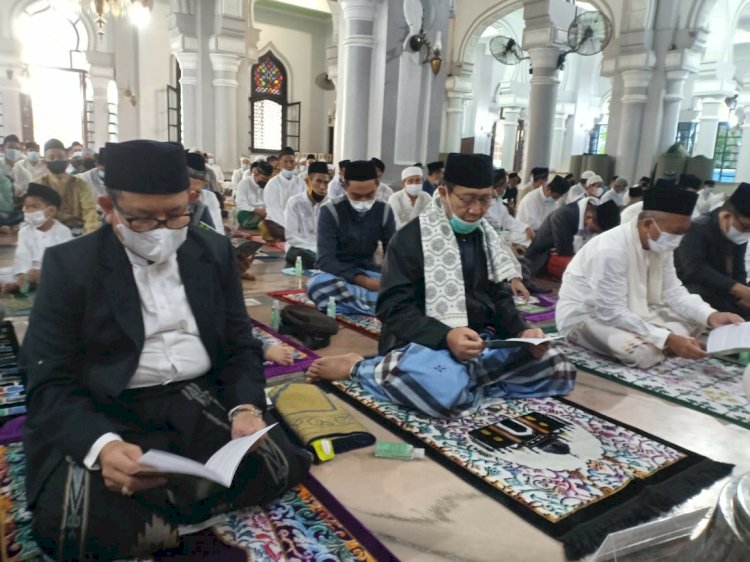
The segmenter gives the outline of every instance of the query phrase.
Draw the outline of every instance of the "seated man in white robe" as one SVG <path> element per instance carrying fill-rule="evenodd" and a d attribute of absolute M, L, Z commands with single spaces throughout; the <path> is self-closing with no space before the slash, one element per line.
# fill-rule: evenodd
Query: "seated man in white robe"
<path fill-rule="evenodd" d="M 547 176 L 544 175 L 543 184 L 532 192 L 519 203 L 516 218 L 527 225 L 535 231 L 538 231 L 547 217 L 559 207 L 558 203 L 570 189 L 569 183 L 564 181 L 560 182 L 547 183 Z"/>
<path fill-rule="evenodd" d="M 243 178 L 246 177 L 246 172 L 249 172 L 251 169 L 251 160 L 247 157 L 242 157 L 240 160 L 240 167 L 234 170 L 232 174 L 231 182 L 235 188 L 235 189 Z"/>
<path fill-rule="evenodd" d="M 557 329 L 571 342 L 635 368 L 648 369 L 664 361 L 669 354 L 688 359 L 698 359 L 708 356 L 695 338 L 706 326 L 713 328 L 728 324 L 744 322 L 737 314 L 718 312 L 696 295 L 690 294 L 677 277 L 672 255 L 688 229 L 697 197 L 696 193 L 668 186 L 649 189 L 644 193 L 644 209 L 637 221 L 624 224 L 594 238 L 576 254 L 564 274 L 556 311 Z"/>
<path fill-rule="evenodd" d="M 382 181 L 385 170 L 385 165 L 383 161 L 375 157 L 370 160 L 375 165 L 377 176 L 377 184 L 376 199 L 385 202 L 387 202 L 394 193 L 392 188 Z"/>
<path fill-rule="evenodd" d="M 432 417 L 447 417 L 479 405 L 483 397 L 523 398 L 564 395 L 574 388 L 575 370 L 559 351 L 548 347 L 491 349 L 486 346 L 486 340 L 514 337 L 542 337 L 542 331 L 528 325 L 514 304 L 508 282 L 518 274 L 515 258 L 500 240 L 494 230 L 483 218 L 492 201 L 493 162 L 487 154 L 448 154 L 445 172 L 445 184 L 423 214 L 398 231 L 388 249 L 376 312 L 383 323 L 379 348 L 381 356 L 367 359 L 354 354 L 319 359 L 307 370 L 308 379 L 344 380 L 351 378 L 379 398 L 416 409 Z"/>
<path fill-rule="evenodd" d="M 331 200 L 344 196 L 346 192 L 345 187 L 345 170 L 350 161 L 348 160 L 343 160 L 338 162 L 338 174 L 331 179 L 328 185 L 328 198 Z"/>
<path fill-rule="evenodd" d="M 295 266 L 297 258 L 301 259 L 303 269 L 311 269 L 315 267 L 317 259 L 317 227 L 321 206 L 327 202 L 328 174 L 327 163 L 315 161 L 307 166 L 306 184 L 307 188 L 305 192 L 292 196 L 289 200 L 286 210 L 286 264 Z"/>
<path fill-rule="evenodd" d="M 399 229 L 416 217 L 431 203 L 431 197 L 423 189 L 423 182 L 422 169 L 415 166 L 405 168 L 402 172 L 402 189 L 391 196 L 388 201 L 394 214 L 396 225 L 396 229 Z"/>
<path fill-rule="evenodd" d="M 279 155 L 280 172 L 269 181 L 264 192 L 264 198 L 266 206 L 266 217 L 259 225 L 260 233 L 266 241 L 285 241 L 285 212 L 288 201 L 292 196 L 305 191 L 305 182 L 298 177 L 296 169 L 295 154 L 293 148 L 285 147 Z"/>
<path fill-rule="evenodd" d="M 589 170 L 582 172 L 580 180 L 572 185 L 571 188 L 563 199 L 561 199 L 560 205 L 562 206 L 577 201 L 586 194 L 586 184 L 589 178 L 596 174 L 592 171 Z"/>
<path fill-rule="evenodd" d="M 604 192 L 603 187 L 604 183 L 602 177 L 595 174 L 589 177 L 586 181 L 585 194 L 586 197 L 594 197 L 598 198 L 602 196 Z"/>
<path fill-rule="evenodd" d="M 485 217 L 489 223 L 507 243 L 525 248 L 529 246 L 535 235 L 534 230 L 524 223 L 511 215 L 504 201 L 505 196 L 508 183 L 508 178 L 504 169 L 498 169 L 494 171 L 493 179 L 494 183 L 493 187 L 494 197 L 493 201 Z"/>
<path fill-rule="evenodd" d="M 235 200 L 236 220 L 239 228 L 250 230 L 258 228 L 261 221 L 266 218 L 266 208 L 264 196 L 264 190 L 273 173 L 272 165 L 265 161 L 257 161 L 250 166 L 250 173 L 241 179 L 236 189 Z"/>
<path fill-rule="evenodd" d="M 522 200 L 533 191 L 546 184 L 549 178 L 549 169 L 544 167 L 535 167 L 531 169 L 530 177 L 530 181 L 523 185 L 518 191 L 516 203 L 519 207 Z"/>
<path fill-rule="evenodd" d="M 613 200 L 619 208 L 624 208 L 627 194 L 628 180 L 622 177 L 618 177 L 612 181 L 610 190 L 603 194 L 600 202 L 605 203 L 610 200 Z"/>

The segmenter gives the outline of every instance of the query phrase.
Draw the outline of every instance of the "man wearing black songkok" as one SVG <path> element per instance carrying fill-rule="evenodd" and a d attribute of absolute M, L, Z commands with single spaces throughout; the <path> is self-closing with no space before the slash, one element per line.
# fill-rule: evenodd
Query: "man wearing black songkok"
<path fill-rule="evenodd" d="M 493 165 L 489 155 L 448 154 L 445 172 L 445 185 L 422 214 L 397 232 L 388 250 L 377 305 L 377 315 L 383 324 L 379 347 L 380 357 L 365 359 L 354 354 L 320 359 L 307 371 L 310 379 L 343 380 L 351 377 L 379 398 L 414 408 L 434 417 L 442 417 L 476 406 L 483 395 L 514 397 L 563 395 L 573 388 L 575 370 L 559 351 L 541 345 L 531 351 L 515 347 L 485 350 L 485 339 L 517 337 L 543 337 L 541 330 L 528 325 L 514 304 L 510 281 L 520 282 L 520 268 L 511 250 L 504 244 L 484 217 L 493 199 Z"/>
<path fill-rule="evenodd" d="M 647 369 L 665 360 L 668 353 L 690 360 L 707 356 L 695 338 L 707 326 L 711 328 L 743 321 L 737 314 L 718 311 L 699 297 L 688 292 L 677 277 L 672 256 L 689 227 L 698 193 L 677 188 L 668 180 L 644 192 L 643 209 L 637 220 L 623 224 L 596 237 L 574 256 L 564 274 L 556 311 L 557 329 L 572 342 L 602 355 L 609 356 L 630 366 Z"/>
<path fill-rule="evenodd" d="M 694 220 L 679 247 L 675 252 L 675 264 L 678 276 L 690 292 L 698 294 L 707 302 L 715 308 L 734 312 L 750 320 L 750 288 L 747 284 L 747 274 L 745 264 L 745 257 L 750 236 L 750 184 L 742 182 L 724 206 Z"/>
<path fill-rule="evenodd" d="M 278 427 L 271 430 L 261 445 L 242 460 L 231 487 L 217 492 L 193 484 L 181 487 L 179 479 L 139 475 L 139 459 L 148 448 L 169 451 L 202 463 L 231 439 L 251 434 L 274 422 L 265 410 L 262 344 L 253 338 L 233 249 L 227 238 L 189 225 L 187 164 L 182 147 L 160 142 L 140 140 L 107 144 L 107 196 L 99 199 L 107 224 L 95 233 L 46 250 L 41 280 L 21 354 L 27 374 L 27 420 L 24 434 L 27 497 L 34 519 L 35 538 L 48 557 L 61 560 L 148 558 L 157 550 L 179 546 L 181 526 L 205 520 L 220 511 L 267 501 L 295 485 L 310 465 L 309 455 L 293 446 Z"/>

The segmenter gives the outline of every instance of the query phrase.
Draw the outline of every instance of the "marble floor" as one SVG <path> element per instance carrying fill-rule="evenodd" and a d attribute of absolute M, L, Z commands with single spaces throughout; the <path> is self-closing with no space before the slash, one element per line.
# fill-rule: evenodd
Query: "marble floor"
<path fill-rule="evenodd" d="M 435 462 L 429 459 L 407 462 L 374 458 L 372 447 L 340 455 L 330 462 L 312 467 L 313 472 L 342 502 L 402 560 L 411 562 L 438 561 L 494 562 L 504 560 L 515 562 L 566 561 L 561 544 L 533 527 L 494 500 L 486 496 Z M 577 387 L 569 398 L 580 404 L 713 459 L 736 464 L 735 475 L 750 471 L 750 431 L 646 394 L 585 373 L 579 373 Z M 245 297 L 255 299 L 261 304 L 248 307 L 251 316 L 270 325 L 271 301 L 265 292 L 297 287 L 297 279 L 282 274 L 283 260 L 254 263 L 251 270 L 257 280 L 244 282 Z M 377 341 L 347 329 L 343 329 L 333 338 L 330 347 L 317 351 L 321 356 L 349 352 L 371 355 L 376 353 Z M 719 482 L 674 510 L 683 512 L 714 504 L 723 483 Z M 349 406 L 345 406 L 380 440 L 401 441 L 398 437 Z M 9 249 L 0 237 L 0 266 L 7 264 Z M 16 321 L 20 338 L 25 329 L 25 320 Z"/>

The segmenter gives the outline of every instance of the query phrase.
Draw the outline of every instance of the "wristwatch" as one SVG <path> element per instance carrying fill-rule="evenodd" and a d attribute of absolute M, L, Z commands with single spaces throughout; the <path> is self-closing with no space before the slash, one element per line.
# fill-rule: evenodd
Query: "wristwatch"
<path fill-rule="evenodd" d="M 228 419 L 230 423 L 231 423 L 236 415 L 242 412 L 247 412 L 256 417 L 263 420 L 263 412 L 259 408 L 254 405 L 250 404 L 243 404 L 235 407 L 230 410 L 228 414 Z"/>

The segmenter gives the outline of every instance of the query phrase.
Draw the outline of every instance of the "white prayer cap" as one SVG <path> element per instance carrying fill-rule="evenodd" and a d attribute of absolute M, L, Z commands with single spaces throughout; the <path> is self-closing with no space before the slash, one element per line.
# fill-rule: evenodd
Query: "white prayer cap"
<path fill-rule="evenodd" d="M 586 185 L 588 186 L 592 185 L 596 183 L 603 183 L 603 179 L 598 175 L 594 174 L 590 176 L 587 179 Z"/>
<path fill-rule="evenodd" d="M 583 179 L 587 180 L 592 176 L 596 175 L 593 171 L 589 170 L 585 171 L 581 174 L 581 179 Z"/>
<path fill-rule="evenodd" d="M 402 172 L 401 177 L 402 181 L 409 177 L 414 176 L 418 176 L 423 177 L 423 172 L 421 168 L 416 166 L 406 167 Z"/>

